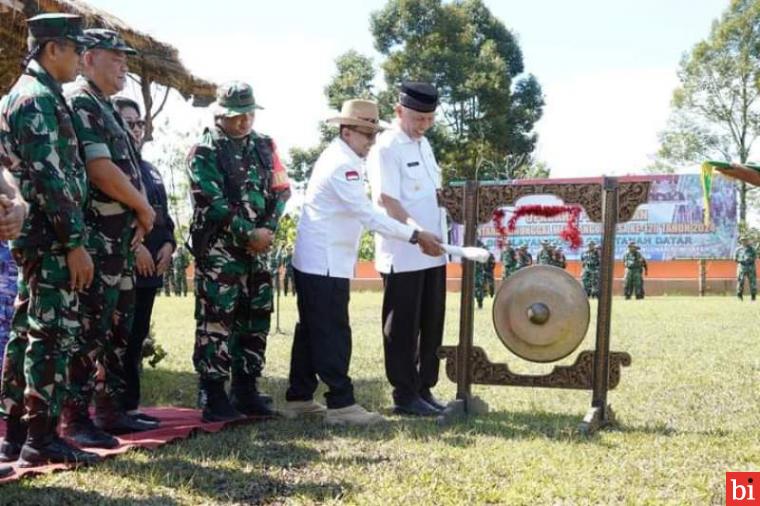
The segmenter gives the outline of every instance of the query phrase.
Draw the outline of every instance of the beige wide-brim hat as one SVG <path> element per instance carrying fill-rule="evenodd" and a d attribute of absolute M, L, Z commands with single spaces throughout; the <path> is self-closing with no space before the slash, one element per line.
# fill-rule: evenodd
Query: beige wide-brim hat
<path fill-rule="evenodd" d="M 339 116 L 330 118 L 326 120 L 328 123 L 340 125 L 357 126 L 372 129 L 376 131 L 380 131 L 388 127 L 386 123 L 379 121 L 379 110 L 376 102 L 370 100 L 356 99 L 352 99 L 344 102 Z"/>

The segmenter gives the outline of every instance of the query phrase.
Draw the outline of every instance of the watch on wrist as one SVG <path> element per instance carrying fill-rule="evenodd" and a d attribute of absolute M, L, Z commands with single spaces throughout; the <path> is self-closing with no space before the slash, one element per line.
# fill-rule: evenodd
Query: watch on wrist
<path fill-rule="evenodd" d="M 419 239 L 419 230 L 417 230 L 415 229 L 412 234 L 409 240 L 410 243 L 413 244 L 417 244 Z"/>

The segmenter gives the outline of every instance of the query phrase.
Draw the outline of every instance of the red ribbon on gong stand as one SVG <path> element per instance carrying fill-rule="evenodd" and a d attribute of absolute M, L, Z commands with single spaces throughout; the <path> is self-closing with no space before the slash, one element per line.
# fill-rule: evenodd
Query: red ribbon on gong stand
<path fill-rule="evenodd" d="M 560 238 L 569 244 L 570 249 L 575 250 L 581 247 L 583 241 L 579 227 L 579 218 L 582 210 L 580 206 L 574 205 L 541 205 L 537 204 L 516 207 L 506 226 L 503 222 L 506 212 L 502 209 L 496 209 L 493 213 L 493 220 L 497 231 L 499 235 L 497 242 L 499 248 L 503 249 L 506 236 L 510 233 L 514 232 L 516 225 L 518 219 L 525 216 L 537 216 L 549 218 L 568 213 L 568 217 L 565 228 L 559 234 Z"/>

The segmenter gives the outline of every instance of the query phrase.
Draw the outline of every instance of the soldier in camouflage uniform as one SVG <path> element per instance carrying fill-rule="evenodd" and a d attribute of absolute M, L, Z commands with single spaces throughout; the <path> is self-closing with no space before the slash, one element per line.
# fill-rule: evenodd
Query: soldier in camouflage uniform
<path fill-rule="evenodd" d="M 483 301 L 485 294 L 485 288 L 486 280 L 485 282 L 486 272 L 485 265 L 479 262 L 475 262 L 474 281 L 474 290 L 473 295 L 477 302 L 478 308 L 482 309 L 483 305 Z"/>
<path fill-rule="evenodd" d="M 164 295 L 168 297 L 173 293 L 174 279 L 174 263 L 173 258 L 164 274 L 163 279 L 163 285 Z"/>
<path fill-rule="evenodd" d="M 518 250 L 517 255 L 517 270 L 533 265 L 533 258 L 530 252 L 529 252 L 527 244 L 522 244 Z"/>
<path fill-rule="evenodd" d="M 582 283 L 587 296 L 591 298 L 598 298 L 598 292 L 600 268 L 600 257 L 594 241 L 589 241 L 587 250 L 581 254 L 581 267 L 582 265 L 581 275 Z"/>
<path fill-rule="evenodd" d="M 84 246 L 87 236 L 84 213 L 87 196 L 87 177 L 79 152 L 80 146 L 72 126 L 72 116 L 62 96 L 61 83 L 74 80 L 82 49 L 92 41 L 83 35 L 80 17 L 61 14 L 46 14 L 29 19 L 29 54 L 23 74 L 0 104 L 0 164 L 8 168 L 18 183 L 22 195 L 29 204 L 29 212 L 20 235 L 12 244 L 13 255 L 21 269 L 17 309 L 4 363 L 1 397 L 3 415 L 7 422 L 7 436 L 0 447 L 0 461 L 10 461 L 20 457 L 20 466 L 32 466 L 52 462 L 95 462 L 99 457 L 73 447 L 58 436 L 57 431 L 67 359 L 74 341 L 81 334 L 79 289 L 85 289 L 93 280 L 93 261 Z"/>
<path fill-rule="evenodd" d="M 539 252 L 537 256 L 536 263 L 539 265 L 554 265 L 554 252 L 553 245 L 549 241 L 543 240 L 545 241 L 541 241 L 542 248 Z"/>
<path fill-rule="evenodd" d="M 135 247 L 152 228 L 156 214 L 145 194 L 141 178 L 140 155 L 127 125 L 109 98 L 123 89 L 127 78 L 127 54 L 136 54 L 115 31 L 103 29 L 91 29 L 84 32 L 96 41 L 83 55 L 82 74 L 67 93 L 67 100 L 74 116 L 74 126 L 81 143 L 90 185 L 90 198 L 86 216 L 88 235 L 87 248 L 94 260 L 95 274 L 92 285 L 81 292 L 83 333 L 75 345 L 68 369 L 69 391 L 64 403 L 63 424 L 65 434 L 80 445 L 111 448 L 119 443 L 112 435 L 154 429 L 158 424 L 128 414 L 124 405 L 126 389 L 125 358 L 132 328 L 135 300 Z M 94 425 L 89 415 L 89 405 L 94 395 L 95 411 Z M 96 371 L 104 371 L 104 377 L 95 381 Z"/>
<path fill-rule="evenodd" d="M 737 264 L 737 279 L 736 294 L 739 300 L 743 300 L 744 280 L 748 281 L 752 301 L 756 300 L 757 287 L 756 284 L 756 268 L 757 252 L 755 248 L 751 245 L 748 237 L 740 237 L 741 244 L 736 250 L 734 254 L 734 259 Z"/>
<path fill-rule="evenodd" d="M 485 265 L 485 290 L 492 299 L 495 292 L 495 273 L 494 275 L 496 261 L 494 256 L 489 250 L 489 256 L 487 261 Z"/>
<path fill-rule="evenodd" d="M 292 246 L 287 246 L 285 254 L 282 263 L 285 269 L 283 283 L 283 292 L 287 297 L 289 290 L 295 296 L 295 288 L 293 267 L 292 263 L 293 255 L 293 250 Z"/>
<path fill-rule="evenodd" d="M 280 292 L 281 288 L 280 270 L 282 263 L 282 252 L 281 248 L 271 250 L 269 257 L 269 266 L 272 277 L 273 283 L 273 293 L 276 294 Z"/>
<path fill-rule="evenodd" d="M 625 268 L 624 281 L 624 294 L 626 299 L 630 299 L 631 295 L 635 294 L 636 299 L 643 299 L 645 294 L 643 277 L 647 272 L 647 262 L 634 242 L 628 243 L 628 250 L 624 255 L 622 260 Z"/>
<path fill-rule="evenodd" d="M 560 246 L 555 249 L 554 254 L 554 265 L 565 270 L 567 265 L 567 260 L 565 255 L 561 246 Z"/>
<path fill-rule="evenodd" d="M 183 247 L 180 246 L 177 251 L 173 264 L 174 264 L 174 285 L 173 287 L 175 296 L 187 296 L 188 289 L 187 280 L 187 269 L 189 266 L 189 256 Z"/>
<path fill-rule="evenodd" d="M 190 233 L 196 269 L 196 340 L 193 362 L 199 377 L 199 400 L 205 421 L 234 420 L 242 415 L 270 416 L 274 414 L 258 390 L 257 380 L 264 366 L 266 341 L 270 326 L 272 303 L 271 275 L 268 264 L 268 251 L 271 246 L 276 228 L 290 194 L 288 178 L 271 139 L 253 130 L 254 111 L 258 109 L 250 85 L 234 80 L 218 88 L 214 127 L 206 129 L 189 156 L 189 173 L 194 210 Z M 232 373 L 231 398 L 227 396 L 224 384 Z"/>
<path fill-rule="evenodd" d="M 502 276 L 502 280 L 507 279 L 511 274 L 517 270 L 517 253 L 511 244 L 509 240 L 504 243 L 504 249 L 501 255 L 501 260 L 503 267 Z"/>

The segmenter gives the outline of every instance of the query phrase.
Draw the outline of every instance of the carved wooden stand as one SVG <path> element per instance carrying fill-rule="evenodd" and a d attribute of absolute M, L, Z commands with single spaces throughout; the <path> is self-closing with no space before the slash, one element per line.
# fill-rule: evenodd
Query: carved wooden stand
<path fill-rule="evenodd" d="M 444 424 L 464 415 L 486 413 L 489 405 L 471 393 L 471 384 L 503 385 L 592 390 L 592 404 L 578 429 L 583 433 L 589 434 L 614 422 L 614 414 L 607 401 L 607 392 L 618 385 L 622 367 L 631 365 L 631 356 L 624 352 L 610 352 L 610 328 L 616 225 L 631 219 L 637 207 L 648 200 L 649 182 L 638 178 L 604 178 L 558 182 L 518 181 L 508 184 L 492 184 L 482 185 L 470 180 L 463 186 L 451 186 L 439 191 L 439 201 L 448 211 L 453 221 L 464 224 L 464 245 L 475 246 L 478 225 L 491 221 L 494 210 L 505 205 L 514 205 L 519 198 L 529 195 L 552 194 L 562 199 L 565 204 L 577 204 L 583 207 L 591 221 L 603 223 L 600 290 L 596 326 L 596 350 L 581 352 L 572 366 L 556 366 L 548 375 L 532 376 L 513 373 L 506 364 L 492 364 L 482 348 L 473 346 L 473 314 L 474 264 L 463 259 L 459 342 L 459 346 L 442 346 L 438 352 L 439 357 L 446 360 L 446 371 L 449 378 L 457 383 L 456 401 L 452 401 L 439 419 L 439 423 Z"/>

